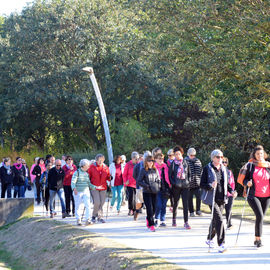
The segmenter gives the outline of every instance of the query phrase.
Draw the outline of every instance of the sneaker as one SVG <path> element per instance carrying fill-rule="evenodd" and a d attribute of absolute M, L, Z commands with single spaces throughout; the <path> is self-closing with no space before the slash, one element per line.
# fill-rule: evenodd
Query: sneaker
<path fill-rule="evenodd" d="M 103 223 L 105 223 L 105 220 L 101 218 L 100 219 L 99 217 L 98 222 Z"/>
<path fill-rule="evenodd" d="M 227 228 L 227 230 L 229 230 L 233 228 L 233 225 L 228 225 Z"/>
<path fill-rule="evenodd" d="M 54 216 L 54 214 L 52 212 L 50 215 L 50 218 L 53 218 Z"/>
<path fill-rule="evenodd" d="M 72 216 L 68 213 L 66 213 L 66 217 L 70 217 Z"/>
<path fill-rule="evenodd" d="M 160 227 L 166 227 L 167 226 L 165 222 L 161 222 Z"/>
<path fill-rule="evenodd" d="M 219 247 L 218 251 L 219 253 L 223 253 L 227 251 L 227 248 L 223 245 L 225 244 L 221 244 Z"/>
<path fill-rule="evenodd" d="M 201 211 L 196 211 L 196 215 L 200 216 L 204 216 L 203 215 Z"/>
<path fill-rule="evenodd" d="M 67 217 L 67 214 L 66 213 L 62 213 L 62 217 L 63 219 Z"/>
<path fill-rule="evenodd" d="M 110 206 L 110 211 L 113 211 L 113 206 Z"/>
<path fill-rule="evenodd" d="M 78 219 L 77 221 L 77 225 L 80 226 L 82 225 L 81 219 Z"/>
<path fill-rule="evenodd" d="M 254 243 L 255 247 L 256 245 L 257 247 L 258 248 L 263 246 L 261 240 L 255 240 Z"/>
<path fill-rule="evenodd" d="M 171 207 L 170 206 L 169 210 L 172 214 L 173 211 L 173 208 Z"/>
<path fill-rule="evenodd" d="M 210 240 L 206 240 L 205 242 L 210 248 L 214 248 L 214 241 Z"/>
<path fill-rule="evenodd" d="M 134 210 L 129 210 L 128 215 L 131 216 L 134 214 L 133 211 Z"/>
<path fill-rule="evenodd" d="M 55 216 L 58 214 L 55 212 L 52 214 Z"/>
<path fill-rule="evenodd" d="M 158 228 L 159 227 L 159 223 L 160 223 L 158 219 L 156 219 L 154 223 L 155 228 Z"/>
<path fill-rule="evenodd" d="M 146 217 L 146 225 L 148 229 L 150 228 L 149 223 Z"/>
<path fill-rule="evenodd" d="M 96 217 L 92 217 L 91 221 L 93 225 L 95 222 L 96 224 Z"/>
<path fill-rule="evenodd" d="M 195 217 L 195 215 L 193 211 L 191 214 L 190 212 L 190 217 Z"/>
<path fill-rule="evenodd" d="M 188 222 L 185 222 L 184 224 L 184 228 L 188 230 L 191 229 L 190 224 L 189 226 Z"/>
<path fill-rule="evenodd" d="M 152 226 L 150 226 L 150 230 L 151 232 L 155 232 L 155 228 L 152 224 Z"/>
<path fill-rule="evenodd" d="M 89 219 L 85 221 L 85 226 L 92 225 L 93 225 L 93 222 Z"/>
<path fill-rule="evenodd" d="M 175 227 L 177 226 L 176 221 L 176 219 L 172 219 L 172 226 Z"/>
<path fill-rule="evenodd" d="M 120 214 L 120 210 L 117 210 L 117 214 L 119 215 Z"/>

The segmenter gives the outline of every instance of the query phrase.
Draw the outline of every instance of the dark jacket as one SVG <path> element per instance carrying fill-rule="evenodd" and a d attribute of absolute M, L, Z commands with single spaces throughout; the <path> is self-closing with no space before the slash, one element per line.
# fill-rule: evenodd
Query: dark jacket
<path fill-rule="evenodd" d="M 176 184 L 177 174 L 179 166 L 179 165 L 176 164 L 174 160 L 171 164 L 171 166 L 169 168 L 169 178 L 171 185 L 172 183 L 173 188 L 177 188 Z M 183 164 L 185 175 L 185 179 L 189 185 L 191 180 L 191 176 L 190 172 L 189 167 L 185 159 L 183 160 Z"/>
<path fill-rule="evenodd" d="M 142 168 L 141 169 L 138 178 L 138 182 L 139 186 L 143 187 L 143 192 L 146 193 L 157 193 L 156 190 L 157 192 L 156 188 L 157 188 L 159 192 L 160 187 L 160 183 L 161 183 L 158 171 L 154 169 L 149 169 L 147 172 L 144 167 Z M 155 189 L 153 188 L 154 186 L 155 188 Z"/>
<path fill-rule="evenodd" d="M 11 184 L 13 183 L 14 173 L 12 169 L 12 167 L 10 167 L 9 173 L 8 171 L 3 165 L 0 169 L 0 175 L 1 183 L 4 184 Z"/>
<path fill-rule="evenodd" d="M 14 174 L 13 183 L 14 186 L 21 186 L 25 185 L 25 173 L 26 175 L 25 167 L 23 166 L 19 169 L 16 168 L 14 164 L 12 167 L 12 169 Z"/>
<path fill-rule="evenodd" d="M 202 171 L 202 166 L 201 161 L 197 158 L 191 159 L 188 157 L 186 157 L 185 160 L 186 160 L 189 167 L 190 173 L 190 189 L 200 188 L 200 183 Z"/>
<path fill-rule="evenodd" d="M 33 170 L 32 173 L 32 174 L 36 176 L 36 182 L 40 180 L 41 176 L 42 172 L 41 174 L 41 169 L 39 165 L 36 165 Z"/>
<path fill-rule="evenodd" d="M 143 167 L 143 161 L 142 161 L 138 163 L 134 166 L 133 171 L 133 177 L 136 181 L 136 188 L 139 189 L 138 179 L 140 171 Z"/>
<path fill-rule="evenodd" d="M 63 169 L 61 167 L 58 171 L 56 168 L 57 167 L 54 167 L 50 169 L 48 175 L 48 185 L 50 190 L 55 190 L 55 191 L 60 189 L 63 188 L 63 182 L 65 175 L 65 173 Z"/>
<path fill-rule="evenodd" d="M 253 178 L 253 176 L 255 169 L 255 165 L 253 163 L 249 163 L 248 165 L 247 163 L 247 172 L 244 179 L 243 184 L 245 186 L 247 186 L 248 181 L 252 180 L 252 186 L 250 188 L 248 198 L 250 199 L 254 198 L 255 194 L 255 186 Z M 268 171 L 269 175 L 270 173 L 270 169 L 268 168 L 265 169 Z"/>
<path fill-rule="evenodd" d="M 215 166 L 213 166 L 212 161 L 211 163 L 204 167 L 202 173 L 200 187 L 206 190 L 213 190 L 212 183 L 214 180 L 213 176 L 211 174 L 211 170 L 209 169 L 209 165 L 213 168 L 216 176 L 217 182 L 217 184 L 215 196 L 215 202 L 218 203 L 226 203 L 227 201 L 228 196 L 227 195 L 227 191 L 232 194 L 233 190 L 229 183 L 230 174 L 228 169 L 226 168 L 228 167 L 223 166 L 223 169 L 217 170 Z M 225 176 L 227 180 L 226 182 L 225 180 Z"/>

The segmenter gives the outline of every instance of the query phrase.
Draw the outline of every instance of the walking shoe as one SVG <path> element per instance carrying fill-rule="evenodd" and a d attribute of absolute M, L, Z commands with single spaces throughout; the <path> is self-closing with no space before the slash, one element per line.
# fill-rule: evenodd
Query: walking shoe
<path fill-rule="evenodd" d="M 158 219 L 156 219 L 154 223 L 155 228 L 158 228 L 159 227 L 159 223 L 160 223 Z"/>
<path fill-rule="evenodd" d="M 66 213 L 66 217 L 70 217 L 72 216 L 68 213 Z"/>
<path fill-rule="evenodd" d="M 229 230 L 233 228 L 233 225 L 227 225 L 227 230 Z"/>
<path fill-rule="evenodd" d="M 214 248 L 214 241 L 210 240 L 206 240 L 205 242 L 210 248 Z"/>
<path fill-rule="evenodd" d="M 150 226 L 150 230 L 151 232 L 155 232 L 155 228 L 152 224 L 152 226 Z"/>
<path fill-rule="evenodd" d="M 134 213 L 134 220 L 136 221 L 138 218 L 139 213 L 136 211 Z"/>
<path fill-rule="evenodd" d="M 110 206 L 110 211 L 113 211 L 113 206 Z"/>
<path fill-rule="evenodd" d="M 166 223 L 165 222 L 161 222 L 160 227 L 166 227 Z"/>
<path fill-rule="evenodd" d="M 150 228 L 149 223 L 146 217 L 146 225 L 148 229 Z"/>
<path fill-rule="evenodd" d="M 54 214 L 52 212 L 50 215 L 50 218 L 53 218 L 54 216 Z"/>
<path fill-rule="evenodd" d="M 258 248 L 263 246 L 261 240 L 255 240 L 254 243 L 255 247 L 256 245 L 257 247 Z"/>
<path fill-rule="evenodd" d="M 142 208 L 138 210 L 139 214 L 142 214 Z"/>
<path fill-rule="evenodd" d="M 195 217 L 195 215 L 193 211 L 191 214 L 190 212 L 190 217 Z"/>
<path fill-rule="evenodd" d="M 98 218 L 98 222 L 103 223 L 105 223 L 105 220 L 101 218 Z"/>
<path fill-rule="evenodd" d="M 67 214 L 66 213 L 62 213 L 62 217 L 63 219 L 67 217 Z"/>
<path fill-rule="evenodd" d="M 117 214 L 119 215 L 120 214 L 120 210 L 117 210 Z"/>
<path fill-rule="evenodd" d="M 80 226 L 82 225 L 81 219 L 77 219 L 77 225 Z"/>
<path fill-rule="evenodd" d="M 173 211 L 173 208 L 171 207 L 170 206 L 169 210 L 172 214 Z"/>
<path fill-rule="evenodd" d="M 93 225 L 95 222 L 96 224 L 96 217 L 92 217 L 91 221 Z"/>
<path fill-rule="evenodd" d="M 172 226 L 175 227 L 177 226 L 176 221 L 176 219 L 172 219 Z"/>
<path fill-rule="evenodd" d="M 134 214 L 133 211 L 134 210 L 129 210 L 128 215 L 131 216 Z"/>
<path fill-rule="evenodd" d="M 88 218 L 85 222 L 85 226 L 92 225 L 93 225 L 93 222 L 89 219 Z"/>
<path fill-rule="evenodd" d="M 56 216 L 58 214 L 55 212 L 53 212 L 53 215 Z"/>
<path fill-rule="evenodd" d="M 227 251 L 227 248 L 223 245 L 225 244 L 221 244 L 219 247 L 218 251 L 219 253 L 223 253 Z"/>
<path fill-rule="evenodd" d="M 200 216 L 204 216 L 203 215 L 201 211 L 196 211 L 196 215 Z"/>
<path fill-rule="evenodd" d="M 190 224 L 189 226 L 188 222 L 185 222 L 184 224 L 184 228 L 188 230 L 191 229 Z"/>

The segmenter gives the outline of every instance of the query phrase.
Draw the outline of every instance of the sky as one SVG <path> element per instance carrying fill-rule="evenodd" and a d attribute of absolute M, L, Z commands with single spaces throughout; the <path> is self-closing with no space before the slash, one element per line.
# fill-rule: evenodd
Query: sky
<path fill-rule="evenodd" d="M 9 14 L 13 12 L 17 12 L 19 13 L 27 4 L 32 2 L 32 0 L 0 0 L 0 15 L 11 15 Z"/>

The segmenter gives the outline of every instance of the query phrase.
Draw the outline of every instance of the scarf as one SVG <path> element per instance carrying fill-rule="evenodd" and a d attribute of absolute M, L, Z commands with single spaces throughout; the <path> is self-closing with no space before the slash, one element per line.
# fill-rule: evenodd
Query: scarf
<path fill-rule="evenodd" d="M 170 181 L 168 175 L 168 168 L 166 164 L 164 163 L 163 162 L 160 166 L 158 163 L 155 163 L 155 166 L 159 173 L 161 179 L 161 177 L 162 169 L 164 168 L 165 181 L 167 182 L 170 187 L 171 187 Z"/>
<path fill-rule="evenodd" d="M 247 168 L 249 163 L 251 167 L 252 163 L 253 165 L 261 168 L 270 168 L 270 162 L 264 161 L 265 162 L 260 162 L 256 160 L 252 159 L 250 159 L 240 170 L 237 180 L 237 182 L 243 186 L 243 182 L 247 173 L 248 169 Z"/>
<path fill-rule="evenodd" d="M 10 175 L 11 174 L 11 170 L 10 166 L 6 166 L 5 163 L 3 165 L 6 170 L 7 170 L 7 174 Z"/>
<path fill-rule="evenodd" d="M 22 167 L 22 162 L 21 164 L 15 163 L 13 164 L 17 170 L 20 170 Z"/>
<path fill-rule="evenodd" d="M 185 179 L 185 173 L 183 165 L 183 159 L 181 160 L 177 160 L 175 159 L 174 161 L 176 165 L 180 166 L 178 167 L 177 176 L 178 179 Z"/>

